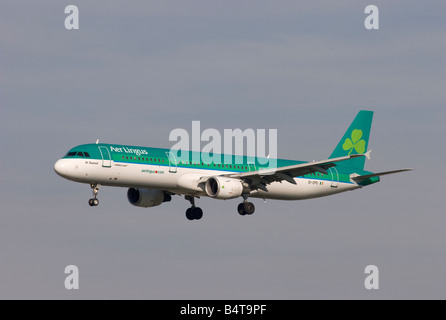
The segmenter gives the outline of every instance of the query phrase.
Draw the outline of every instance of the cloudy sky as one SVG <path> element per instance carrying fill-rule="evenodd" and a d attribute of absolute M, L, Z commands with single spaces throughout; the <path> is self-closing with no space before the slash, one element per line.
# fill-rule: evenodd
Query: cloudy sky
<path fill-rule="evenodd" d="M 83 298 L 194 299 L 330 299 L 446 298 L 446 237 L 443 199 L 446 80 L 446 3 L 438 1 L 290 1 L 219 1 L 178 0 L 156 1 L 3 1 L 0 5 L 0 298 L 79 299 Z M 206 215 L 200 222 L 188 222 L 183 214 L 190 203 L 177 196 L 171 203 L 148 209 L 134 208 L 127 202 L 125 189 L 101 188 L 99 208 L 89 208 L 90 187 L 63 180 L 52 171 L 53 164 L 73 146 L 96 141 L 170 148 L 169 132 L 176 128 L 190 129 L 192 120 L 200 120 L 202 128 L 257 128 L 278 130 L 278 157 L 305 160 L 325 160 L 340 139 L 358 110 L 365 109 L 376 111 L 369 147 L 374 152 L 365 167 L 373 172 L 409 167 L 417 168 L 415 172 L 383 177 L 380 183 L 361 190 L 315 200 L 290 202 L 254 200 L 257 210 L 253 217 L 241 217 L 235 212 L 238 201 L 198 200 Z M 69 31 L 64 28 L 65 5 L 76 4 L 80 11 L 80 29 Z M 80 269 L 80 291 L 65 291 L 65 266 L 74 264 Z M 380 290 L 368 291 L 364 286 L 366 265 L 377 265 L 380 272 Z M 380 30 L 366 30 L 364 8 L 371 3 L 379 6 Z"/>

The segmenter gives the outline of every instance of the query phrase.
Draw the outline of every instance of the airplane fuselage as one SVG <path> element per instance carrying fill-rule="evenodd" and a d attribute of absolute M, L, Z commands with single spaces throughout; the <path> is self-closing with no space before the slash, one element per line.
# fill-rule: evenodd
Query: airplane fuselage
<path fill-rule="evenodd" d="M 75 147 L 63 158 L 56 163 L 55 169 L 58 174 L 67 179 L 80 183 L 119 187 L 156 189 L 170 192 L 174 194 L 188 194 L 194 196 L 207 196 L 205 190 L 196 184 L 202 176 L 217 176 L 257 170 L 261 168 L 259 159 L 243 157 L 239 164 L 223 163 L 223 155 L 221 163 L 214 163 L 194 162 L 192 153 L 183 161 L 172 158 L 168 149 L 122 146 L 107 144 L 90 144 Z M 363 187 L 350 179 L 351 173 L 362 174 L 369 173 L 359 169 L 354 172 L 341 167 L 335 167 L 328 170 L 327 174 L 317 172 L 299 177 L 294 177 L 295 185 L 286 181 L 274 182 L 268 185 L 268 191 L 260 190 L 253 190 L 249 193 L 249 197 L 269 199 L 288 200 L 297 200 L 321 197 L 352 190 Z M 301 161 L 283 160 L 277 160 L 278 167 L 293 164 L 306 163 Z"/>
<path fill-rule="evenodd" d="M 257 198 L 283 200 L 299 200 L 323 197 L 357 189 L 380 181 L 380 176 L 413 170 L 403 169 L 374 173 L 364 170 L 365 160 L 370 158 L 371 150 L 367 151 L 373 115 L 372 111 L 361 110 L 357 115 L 327 160 L 309 162 L 292 160 L 274 159 L 234 155 L 154 148 L 138 147 L 110 144 L 91 144 L 81 145 L 72 149 L 56 163 L 54 168 L 57 174 L 67 179 L 81 183 L 89 184 L 94 196 L 88 201 L 91 207 L 99 205 L 98 194 L 100 185 L 128 188 L 127 195 L 128 201 L 134 206 L 147 208 L 157 206 L 172 200 L 172 195 L 183 195 L 192 205 L 185 211 L 188 220 L 200 220 L 203 216 L 203 210 L 195 205 L 195 199 L 204 196 L 222 200 L 243 198 L 243 202 L 238 205 L 237 210 L 240 215 L 252 215 L 255 210 L 254 204 L 248 198 Z"/>

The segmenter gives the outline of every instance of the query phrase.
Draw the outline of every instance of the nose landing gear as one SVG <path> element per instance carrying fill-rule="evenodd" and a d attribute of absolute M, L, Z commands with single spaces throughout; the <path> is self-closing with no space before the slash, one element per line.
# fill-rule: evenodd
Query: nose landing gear
<path fill-rule="evenodd" d="M 91 207 L 94 207 L 99 205 L 99 199 L 98 201 L 97 196 L 99 192 L 99 186 L 96 184 L 91 184 L 92 194 L 93 192 L 93 198 L 89 199 L 89 202 L 88 202 Z"/>

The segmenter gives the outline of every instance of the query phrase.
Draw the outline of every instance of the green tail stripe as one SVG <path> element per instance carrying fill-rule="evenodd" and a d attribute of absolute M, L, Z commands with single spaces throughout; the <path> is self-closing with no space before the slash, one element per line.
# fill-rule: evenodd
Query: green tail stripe
<path fill-rule="evenodd" d="M 361 110 L 358 114 L 329 158 L 334 158 L 357 154 L 364 154 L 367 150 L 373 116 L 373 111 L 369 111 Z M 365 157 L 360 157 L 339 163 L 340 166 L 352 167 L 360 169 L 364 169 L 365 163 Z"/>

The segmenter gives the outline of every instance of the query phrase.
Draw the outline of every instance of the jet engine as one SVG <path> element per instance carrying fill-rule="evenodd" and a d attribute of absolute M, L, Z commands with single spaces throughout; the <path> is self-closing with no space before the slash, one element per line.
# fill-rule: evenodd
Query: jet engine
<path fill-rule="evenodd" d="M 205 187 L 206 194 L 210 197 L 218 199 L 230 199 L 240 197 L 243 193 L 244 188 L 241 180 L 232 178 L 220 177 L 212 177 L 207 180 Z"/>
<path fill-rule="evenodd" d="M 128 201 L 134 206 L 147 208 L 148 207 L 153 207 L 161 205 L 163 202 L 167 202 L 171 201 L 171 195 L 168 194 L 161 190 L 145 189 L 130 188 L 127 193 Z"/>

